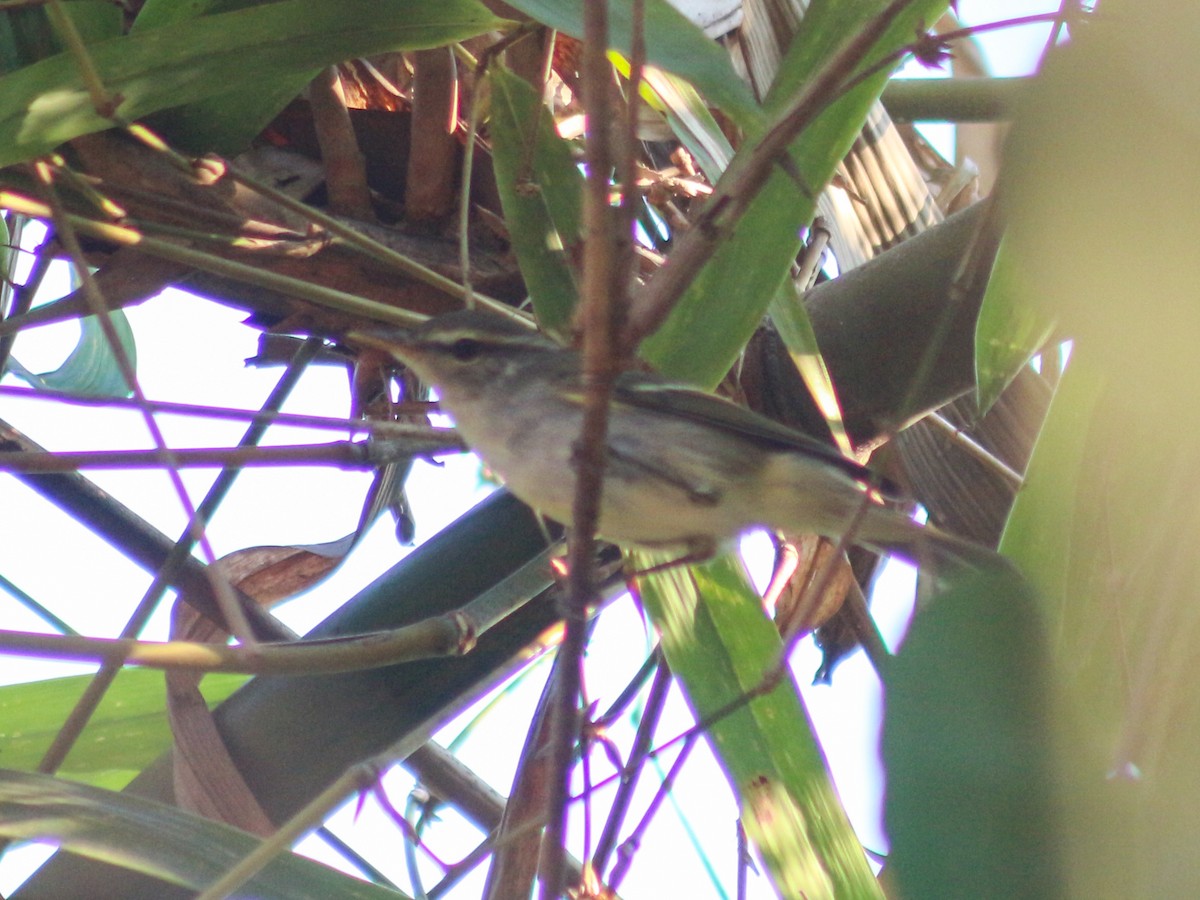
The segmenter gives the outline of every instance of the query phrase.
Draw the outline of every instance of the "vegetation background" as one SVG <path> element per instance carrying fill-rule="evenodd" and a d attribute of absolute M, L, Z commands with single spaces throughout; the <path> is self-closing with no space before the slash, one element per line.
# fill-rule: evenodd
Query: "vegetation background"
<path fill-rule="evenodd" d="M 110 4 L 75 0 L 0 8 L 0 202 L 11 239 L 0 329 L 3 362 L 4 590 L 31 611 L 0 638 L 29 678 L 33 655 L 101 662 L 98 674 L 4 689 L 0 833 L 66 848 L 17 892 L 20 897 L 226 896 L 284 897 L 523 896 L 570 882 L 583 897 L 637 890 L 631 871 L 682 879 L 653 842 L 666 799 L 683 798 L 695 743 L 711 745 L 748 842 L 697 837 L 715 884 L 790 896 L 1187 896 L 1195 882 L 1195 623 L 1195 261 L 1196 13 L 1165 1 L 1062 6 L 1044 65 L 1033 83 L 886 84 L 902 58 L 970 65 L 944 2 L 749 2 L 718 44 L 661 2 L 609 4 L 609 46 L 584 39 L 600 4 L 402 0 Z M 1026 576 L 927 586 L 903 652 L 891 657 L 857 588 L 872 561 L 784 535 L 770 616 L 730 558 L 642 581 L 643 629 L 628 599 L 603 608 L 587 671 L 584 740 L 552 741 L 554 687 L 579 661 L 542 652 L 558 640 L 562 606 L 540 524 L 502 492 L 448 526 L 416 518 L 402 486 L 417 458 L 456 447 L 452 434 L 429 424 L 415 384 L 396 396 L 378 365 L 341 339 L 367 322 L 404 323 L 462 305 L 465 281 L 481 304 L 528 304 L 544 328 L 567 334 L 577 311 L 631 286 L 625 336 L 652 363 L 859 452 L 908 488 L 937 524 L 999 546 Z M 817 629 L 834 679 L 838 657 L 861 643 L 886 683 L 887 858 L 878 878 L 842 808 L 796 686 L 785 663 L 799 636 Z M 529 721 L 493 717 L 476 728 L 525 746 L 503 798 L 430 735 L 537 659 L 553 671 Z M 345 847 L 363 882 L 285 852 L 356 792 L 403 834 L 406 867 L 398 875 Z M 998 166 L 994 131 L 963 135 L 959 148 L 980 167 L 939 159 L 903 119 L 1015 120 Z M 378 579 L 354 570 L 358 542 L 395 539 L 369 524 L 389 512 L 401 537 L 437 532 Z M 135 511 L 129 471 L 93 473 L 95 467 L 154 467 L 174 511 L 151 523 Z M 44 375 L 25 349 L 54 322 L 79 322 L 75 351 Z M 647 245 L 623 265 L 601 266 L 617 214 L 637 222 Z M 328 512 L 328 532 L 264 537 L 264 513 L 307 521 L 313 508 Z M 602 632 L 623 627 L 617 642 L 645 644 L 645 665 L 614 673 Z M 88 604 L 39 602 L 57 581 L 82 573 L 92 586 Z M 50 304 L 36 291 L 55 260 L 68 260 L 78 280 Z M 383 773 L 399 759 L 423 787 L 399 810 Z M 228 386 L 205 365 L 254 353 L 257 369 Z M 149 400 L 140 385 L 153 367 L 179 372 L 175 392 Z M 142 597 L 113 596 L 109 571 L 144 569 Z M 672 683 L 681 687 L 694 730 L 659 715 Z M 321 581 L 286 617 L 309 641 L 297 641 L 269 607 Z M 609 598 L 624 587 L 612 559 L 603 556 L 596 589 Z M 477 828 L 475 842 L 432 824 L 433 809 Z M 146 444 L 129 448 L 114 416 L 145 422 Z M 142 311 L 179 325 L 135 341 Z M 565 843 L 554 814 L 569 782 L 575 793 Z M 37 443 L 11 424 L 39 404 Z M 620 291 L 586 274 L 636 274 Z M 838 278 L 817 279 L 822 251 L 836 258 Z M 319 624 L 320 590 L 342 602 Z M 282 406 L 304 371 L 305 396 Z"/>

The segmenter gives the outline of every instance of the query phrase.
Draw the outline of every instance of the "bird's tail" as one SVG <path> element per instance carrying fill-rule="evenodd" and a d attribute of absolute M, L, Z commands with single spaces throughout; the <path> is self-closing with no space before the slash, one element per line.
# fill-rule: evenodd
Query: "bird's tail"
<path fill-rule="evenodd" d="M 940 577 L 950 577 L 972 571 L 1011 571 L 1012 564 L 999 553 L 974 541 L 947 532 L 930 525 L 922 525 L 893 509 L 879 507 L 867 516 L 855 540 L 876 550 L 895 554 L 925 570 L 931 571 Z"/>

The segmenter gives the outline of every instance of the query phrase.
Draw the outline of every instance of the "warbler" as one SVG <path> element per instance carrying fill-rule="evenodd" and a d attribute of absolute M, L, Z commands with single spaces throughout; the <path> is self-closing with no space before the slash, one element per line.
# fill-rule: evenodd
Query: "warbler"
<path fill-rule="evenodd" d="M 598 536 L 627 547 L 680 549 L 690 557 L 710 556 L 722 544 L 754 526 L 837 538 L 858 518 L 852 541 L 878 550 L 896 552 L 914 561 L 952 561 L 978 567 L 997 559 L 996 554 L 970 542 L 918 523 L 877 496 L 871 471 L 836 450 L 729 401 L 651 372 L 627 371 L 616 377 L 609 414 Z M 353 333 L 350 340 L 384 351 L 438 389 L 441 405 L 452 417 L 461 436 L 517 497 L 547 517 L 571 525 L 575 486 L 575 446 L 581 435 L 583 394 L 581 354 L 497 314 L 468 310 L 442 315 L 416 327 Z"/>

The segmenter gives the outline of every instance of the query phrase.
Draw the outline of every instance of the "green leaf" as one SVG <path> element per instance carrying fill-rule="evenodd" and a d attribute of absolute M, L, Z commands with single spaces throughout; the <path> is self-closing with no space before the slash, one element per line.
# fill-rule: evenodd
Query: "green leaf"
<path fill-rule="evenodd" d="M 320 68 L 349 58 L 394 50 L 434 47 L 506 25 L 474 0 L 442 0 L 435 4 L 413 0 L 342 0 L 334 5 L 322 0 L 282 0 L 265 5 L 142 30 L 91 46 L 91 53 L 106 87 L 123 98 L 117 113 L 125 120 L 136 120 L 156 111 L 220 95 L 251 96 L 276 79 L 298 78 Z M 110 127 L 114 123 L 95 112 L 71 57 L 62 53 L 0 78 L 0 166 L 43 154 L 66 140 Z"/>
<path fill-rule="evenodd" d="M 716 181 L 728 165 L 735 152 L 701 96 L 691 84 L 679 77 L 650 65 L 643 67 L 640 95 L 650 107 L 662 113 L 677 138 L 695 159 L 699 167 L 712 182 Z M 618 54 L 610 54 L 618 71 L 628 78 L 631 71 L 628 60 Z"/>
<path fill-rule="evenodd" d="M 642 345 L 643 356 L 667 373 L 711 388 L 722 378 L 774 299 L 779 298 L 800 245 L 799 231 L 811 221 L 817 194 L 854 141 L 888 74 L 882 71 L 830 105 L 792 146 L 790 155 L 806 189 L 778 170 L 706 263 L 662 328 Z M 739 795 L 748 833 L 764 859 L 777 890 L 784 897 L 877 897 L 882 895 L 841 808 L 794 686 L 789 683 L 711 726 L 714 747 Z M 669 588 L 654 588 L 655 578 L 642 591 L 649 613 L 662 634 L 667 655 L 700 719 L 731 703 L 756 684 L 780 653 L 780 639 L 752 590 L 714 575 L 718 567 L 739 567 L 726 559 L 687 573 L 667 573 Z M 783 109 L 865 19 L 884 6 L 881 2 L 840 3 L 815 1 L 784 62 L 779 82 L 790 89 L 773 91 L 774 110 Z M 907 43 L 919 22 L 934 21 L 947 4 L 926 0 L 909 7 L 871 52 L 875 59 Z M 780 313 L 785 327 L 801 353 L 812 347 L 805 316 Z M 743 145 L 730 168 L 734 169 L 757 145 L 753 137 Z"/>
<path fill-rule="evenodd" d="M 8 9 L 0 15 L 0 73 L 8 72 L 62 51 L 66 48 L 42 7 Z M 122 12 L 118 6 L 106 0 L 76 0 L 64 4 L 64 9 L 71 18 L 84 43 L 92 43 L 118 36 L 122 30 Z"/>
<path fill-rule="evenodd" d="M 0 835 L 13 840 L 50 840 L 68 851 L 129 869 L 195 890 L 206 887 L 258 846 L 259 840 L 239 830 L 144 799 L 63 781 L 48 776 L 0 770 Z M 241 896 L 287 900 L 396 900 L 400 893 L 372 885 L 295 854 L 286 854 L 276 858 L 247 884 Z"/>
<path fill-rule="evenodd" d="M 644 357 L 669 375 L 713 388 L 735 361 L 788 274 L 800 246 L 800 231 L 812 220 L 817 195 L 860 133 L 865 118 L 890 73 L 882 70 L 828 106 L 791 146 L 793 166 L 805 188 L 777 169 L 730 234 L 711 255 L 664 324 L 642 347 Z M 778 112 L 810 83 L 830 57 L 855 31 L 886 4 L 873 0 L 846 3 L 835 0 L 815 0 L 806 13 L 805 26 L 797 33 L 769 96 L 769 109 Z M 921 0 L 908 6 L 874 47 L 863 67 L 908 43 L 919 24 L 935 21 L 948 4 L 937 0 Z M 753 151 L 758 139 L 749 140 L 740 148 L 730 171 Z"/>
<path fill-rule="evenodd" d="M 121 35 L 124 27 L 123 19 L 124 15 L 120 6 L 107 0 L 73 0 L 65 3 L 64 7 L 85 43 L 91 44 Z"/>
<path fill-rule="evenodd" d="M 776 890 L 784 897 L 827 898 L 879 898 L 883 896 L 833 787 L 794 682 L 788 676 L 774 690 L 720 718 L 712 718 L 759 685 L 782 654 L 782 643 L 737 559 L 727 556 L 691 570 L 677 567 L 646 577 L 640 588 L 643 601 L 661 633 L 663 649 L 673 673 L 683 681 L 697 720 L 708 722 L 707 735 L 740 799 L 743 824 L 763 859 Z"/>
<path fill-rule="evenodd" d="M 200 17 L 221 14 L 256 7 L 262 7 L 278 0 L 147 0 L 138 13 L 133 26 L 135 30 L 162 26 L 192 20 Z"/>
<path fill-rule="evenodd" d="M 494 66 L 491 72 L 491 131 L 497 184 L 512 244 L 540 324 L 551 332 L 566 334 L 579 297 L 572 261 L 578 257 L 582 235 L 582 202 L 583 178 L 572 157 L 570 145 L 558 136 L 551 117 L 532 86 L 506 69 Z"/>
<path fill-rule="evenodd" d="M 146 124 L 165 137 L 176 147 L 198 153 L 211 152 L 233 155 L 241 151 L 317 74 L 317 68 L 300 72 L 292 72 L 260 81 L 254 90 L 237 90 L 221 93 L 154 113 L 147 117 Z M 132 31 L 136 32 L 189 21 L 201 16 L 209 16 L 263 5 L 264 0 L 149 0 L 135 18 Z"/>
<path fill-rule="evenodd" d="M 1034 898 L 1064 896 L 1052 749 L 1049 664 L 1039 609 L 1031 591 L 1014 577 L 987 575 L 950 590 L 917 618 L 902 651 L 888 668 L 883 754 L 887 770 L 886 820 L 891 844 L 887 872 L 904 897 Z"/>
<path fill-rule="evenodd" d="M 840 405 L 831 377 L 818 346 L 816 336 L 805 306 L 791 278 L 784 281 L 770 307 L 771 318 L 809 392 L 824 417 L 839 448 L 848 456 L 853 456 L 853 447 L 845 428 Z"/>
<path fill-rule="evenodd" d="M 644 8 L 646 60 L 652 65 L 680 76 L 693 84 L 712 103 L 722 109 L 745 129 L 761 123 L 761 114 L 750 90 L 734 71 L 727 52 L 665 0 L 646 0 Z M 578 39 L 583 37 L 583 0 L 516 0 L 508 4 L 539 22 Z M 610 47 L 630 56 L 632 11 L 631 0 L 613 0 L 609 4 Z"/>
<path fill-rule="evenodd" d="M 977 388 L 977 400 L 981 415 L 987 411 L 1020 370 L 1044 347 L 1052 332 L 1054 323 L 1048 320 L 1032 299 L 1034 292 L 1032 286 L 1020 284 L 1021 266 L 1008 242 L 1002 242 L 997 255 L 983 300 L 975 335 L 975 357 Z"/>
<path fill-rule="evenodd" d="M 163 673 L 144 669 L 125 669 L 119 674 L 60 771 L 63 777 L 114 790 L 122 788 L 141 770 L 172 744 L 165 706 L 166 689 Z M 4 749 L 3 761 L 8 768 L 34 771 L 68 714 L 91 681 L 91 676 L 83 675 L 0 687 L 0 744 Z M 248 680 L 244 675 L 208 675 L 200 685 L 210 708 L 223 700 Z"/>
<path fill-rule="evenodd" d="M 731 160 L 733 150 L 726 137 L 694 88 L 680 78 L 648 65 L 643 71 L 643 95 L 651 106 L 662 111 L 675 134 L 693 156 L 713 183 L 724 173 Z M 845 434 L 839 405 L 831 379 L 821 356 L 807 311 L 789 279 L 784 277 L 770 306 L 770 314 L 806 385 L 824 415 L 843 450 L 848 454 L 851 450 L 849 439 Z M 628 77 L 629 67 L 627 59 L 618 58 L 617 68 Z"/>
<path fill-rule="evenodd" d="M 1034 561 L 1057 651 L 1057 737 L 1064 750 L 1064 777 L 1075 777 L 1065 803 L 1065 832 L 1079 837 L 1073 847 L 1072 896 L 1188 897 L 1200 881 L 1200 863 L 1184 846 L 1184 834 L 1195 833 L 1200 779 L 1200 705 L 1195 701 L 1200 665 L 1195 649 L 1199 598 L 1194 549 L 1200 542 L 1200 488 L 1195 469 L 1200 450 L 1200 368 L 1197 363 L 1200 208 L 1200 174 L 1194 162 L 1200 119 L 1192 87 L 1200 76 L 1200 60 L 1192 47 L 1200 26 L 1200 6 L 1155 0 L 1136 4 L 1115 0 L 1050 57 L 1009 136 L 1005 190 L 1009 240 L 1032 289 L 1026 297 L 1075 342 L 1069 366 L 1040 438 L 1004 544 Z M 1148 53 L 1170 64 L 1146 67 Z"/>
<path fill-rule="evenodd" d="M 76 346 L 58 369 L 46 373 L 34 374 L 12 359 L 12 372 L 26 381 L 33 387 L 71 392 L 96 397 L 127 397 L 130 392 L 98 320 L 94 315 L 80 319 L 80 338 Z M 132 330 L 124 311 L 116 310 L 108 314 L 127 357 L 136 367 L 136 347 Z"/>
<path fill-rule="evenodd" d="M 11 278 L 14 256 L 13 238 L 9 228 L 8 217 L 0 213 L 0 317 L 8 317 L 10 310 L 10 304 L 12 297 L 12 283 Z"/>

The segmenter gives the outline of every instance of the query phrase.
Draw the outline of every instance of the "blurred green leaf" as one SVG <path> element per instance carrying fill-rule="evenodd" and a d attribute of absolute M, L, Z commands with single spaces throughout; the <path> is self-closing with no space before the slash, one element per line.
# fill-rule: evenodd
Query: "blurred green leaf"
<path fill-rule="evenodd" d="M 215 95 L 247 97 L 255 115 L 263 113 L 252 97 L 277 79 L 306 77 L 318 68 L 353 57 L 395 50 L 431 47 L 467 38 L 504 24 L 474 0 L 440 0 L 436 4 L 414 0 L 341 0 L 336 5 L 320 0 L 282 0 L 264 5 L 143 30 L 93 45 L 90 50 L 106 87 L 123 98 L 117 113 L 128 121 Z M 95 111 L 78 75 L 74 59 L 61 53 L 0 78 L 0 166 L 37 156 L 72 138 L 111 127 L 113 123 Z M 234 107 L 220 111 L 242 129 L 251 115 Z M 207 123 L 217 133 L 226 128 L 219 119 Z"/>
<path fill-rule="evenodd" d="M 86 44 L 90 44 L 120 35 L 123 30 L 124 13 L 119 5 L 108 0 L 68 0 L 63 5 Z"/>
<path fill-rule="evenodd" d="M 1056 736 L 1064 755 L 1061 778 L 1067 786 L 1064 832 L 1070 836 L 1073 896 L 1190 897 L 1200 879 L 1200 865 L 1183 837 L 1199 828 L 1200 712 L 1195 686 L 1200 679 L 1195 548 L 1200 542 L 1200 419 L 1200 369 L 1196 362 L 1196 335 L 1200 333 L 1199 283 L 1200 173 L 1193 162 L 1200 135 L 1200 109 L 1192 86 L 1200 77 L 1194 37 L 1200 30 L 1200 6 L 1156 0 L 1135 4 L 1114 0 L 1072 33 L 1072 43 L 1052 54 L 1010 133 L 1006 153 L 1007 242 L 1019 262 L 1025 301 L 1074 342 L 1070 365 L 1045 423 L 1004 544 L 1040 584 L 1056 652 Z"/>
<path fill-rule="evenodd" d="M 573 262 L 580 250 L 582 235 L 582 203 L 583 177 L 572 157 L 570 146 L 557 135 L 551 115 L 532 86 L 503 67 L 493 67 L 490 73 L 491 97 L 491 131 L 497 183 L 510 238 L 540 325 L 551 332 L 566 335 L 579 297 Z"/>
<path fill-rule="evenodd" d="M 886 820 L 891 846 L 887 869 L 902 897 L 1045 898 L 1065 896 L 1052 750 L 1050 673 L 1040 610 L 1030 589 L 1012 576 L 981 576 L 948 591 L 916 618 L 903 648 L 886 671 L 887 697 L 882 751 L 887 770 Z"/>
<path fill-rule="evenodd" d="M 100 324 L 96 316 L 87 316 L 80 320 L 80 340 L 59 368 L 46 373 L 34 374 L 14 360 L 10 360 L 12 372 L 34 387 L 63 391 L 98 397 L 128 397 L 130 392 Z M 127 357 L 136 367 L 136 346 L 132 330 L 124 311 L 116 310 L 108 314 Z"/>
<path fill-rule="evenodd" d="M 0 835 L 13 840 L 48 840 L 68 851 L 162 879 L 197 891 L 211 883 L 259 845 L 258 839 L 239 830 L 144 799 L 64 781 L 47 776 L 0 770 Z M 247 884 L 241 896 L 252 896 L 258 900 L 331 900 L 397 900 L 399 892 L 369 884 L 292 853 L 277 857 Z"/>
<path fill-rule="evenodd" d="M 114 790 L 122 788 L 141 770 L 172 744 L 165 706 L 166 692 L 163 672 L 140 669 L 125 669 L 118 675 L 60 772 L 63 777 Z M 91 681 L 91 676 L 82 675 L 0 687 L 0 740 L 5 767 L 33 772 L 68 714 Z M 223 700 L 248 680 L 245 676 L 217 674 L 207 676 L 200 685 L 210 708 Z"/>
<path fill-rule="evenodd" d="M 262 7 L 278 0 L 183 0 L 146 0 L 137 14 L 134 24 L 134 29 L 152 28 L 195 19 L 199 17 L 221 14 L 256 7 Z"/>

